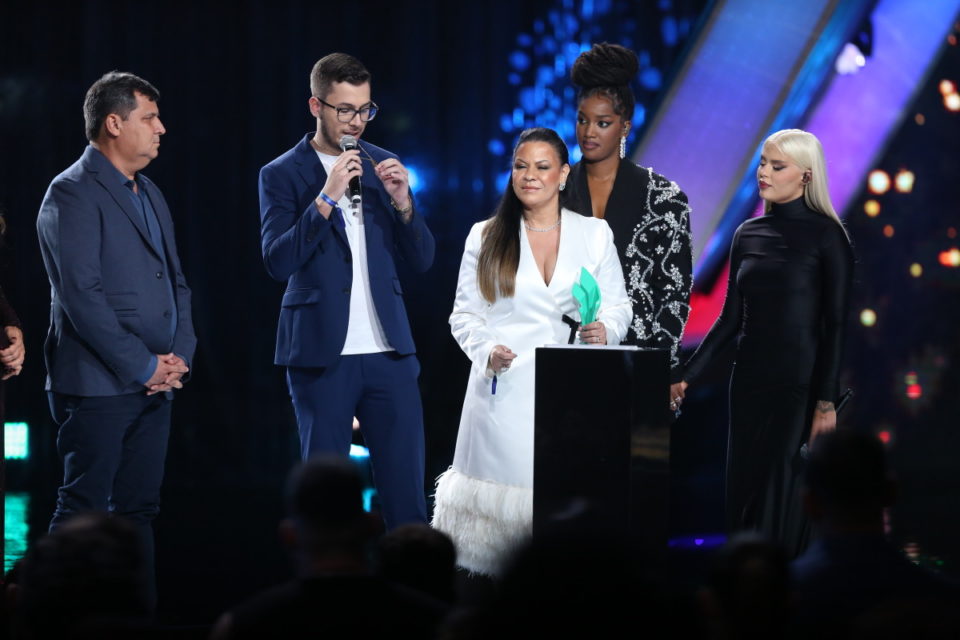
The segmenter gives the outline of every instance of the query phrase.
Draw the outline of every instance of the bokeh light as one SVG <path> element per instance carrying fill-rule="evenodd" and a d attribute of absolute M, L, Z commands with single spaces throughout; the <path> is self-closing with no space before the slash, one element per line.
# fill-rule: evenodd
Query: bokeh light
<path fill-rule="evenodd" d="M 875 326 L 877 319 L 875 311 L 869 308 L 865 308 L 860 313 L 860 321 L 863 326 L 870 327 Z"/>
<path fill-rule="evenodd" d="M 916 124 L 921 126 L 925 124 L 925 118 L 924 114 L 920 113 L 917 113 L 914 118 Z"/>
<path fill-rule="evenodd" d="M 876 200 L 870 199 L 872 200 L 867 200 L 864 204 L 864 211 L 868 217 L 874 217 L 878 216 L 881 210 L 881 204 Z"/>
<path fill-rule="evenodd" d="M 945 106 L 949 111 L 956 112 L 960 111 L 960 94 L 956 93 L 952 93 L 944 96 L 943 101 Z"/>
<path fill-rule="evenodd" d="M 903 193 L 908 193 L 912 191 L 915 179 L 914 173 L 906 169 L 902 169 L 895 175 L 895 187 L 898 192 Z"/>
<path fill-rule="evenodd" d="M 938 258 L 941 265 L 948 267 L 955 268 L 960 267 L 960 249 L 953 247 L 951 249 L 940 252 Z"/>
<path fill-rule="evenodd" d="M 942 79 L 939 84 L 939 90 L 942 95 L 946 96 L 957 91 L 955 84 L 951 80 L 947 79 Z"/>
<path fill-rule="evenodd" d="M 892 238 L 894 236 L 895 230 L 893 226 L 888 224 L 883 227 L 883 235 L 888 238 Z"/>
<path fill-rule="evenodd" d="M 868 185 L 869 189 L 872 193 L 880 195 L 886 193 L 890 188 L 891 182 L 889 174 L 882 170 L 878 169 L 870 172 L 868 179 Z"/>
<path fill-rule="evenodd" d="M 923 268 L 921 264 L 917 263 L 912 263 L 909 268 L 910 275 L 915 278 L 919 278 L 923 273 Z"/>

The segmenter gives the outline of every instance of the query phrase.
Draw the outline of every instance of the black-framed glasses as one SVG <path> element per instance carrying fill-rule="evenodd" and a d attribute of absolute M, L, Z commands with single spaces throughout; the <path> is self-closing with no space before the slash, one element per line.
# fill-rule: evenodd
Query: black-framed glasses
<path fill-rule="evenodd" d="M 346 123 L 351 122 L 358 113 L 362 121 L 367 122 L 373 120 L 378 112 L 379 108 L 376 104 L 372 102 L 358 109 L 351 107 L 346 107 L 342 106 L 338 107 L 328 103 L 318 97 L 316 98 L 322 105 L 336 110 L 338 122 Z"/>

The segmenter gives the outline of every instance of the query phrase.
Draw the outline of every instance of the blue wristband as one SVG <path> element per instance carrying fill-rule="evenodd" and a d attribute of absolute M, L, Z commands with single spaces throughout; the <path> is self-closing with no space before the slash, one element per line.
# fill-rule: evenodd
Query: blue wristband
<path fill-rule="evenodd" d="M 338 208 L 338 203 L 324 193 L 320 191 L 319 198 L 320 198 L 334 209 Z"/>

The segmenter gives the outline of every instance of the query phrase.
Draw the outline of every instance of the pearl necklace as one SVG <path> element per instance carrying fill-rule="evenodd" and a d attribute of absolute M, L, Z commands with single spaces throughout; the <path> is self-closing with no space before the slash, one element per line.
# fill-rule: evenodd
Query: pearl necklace
<path fill-rule="evenodd" d="M 525 220 L 524 225 L 527 230 L 535 232 L 548 232 L 558 227 L 561 223 L 562 218 L 558 216 L 558 220 L 553 224 L 547 227 L 541 228 L 534 227 L 529 225 Z"/>

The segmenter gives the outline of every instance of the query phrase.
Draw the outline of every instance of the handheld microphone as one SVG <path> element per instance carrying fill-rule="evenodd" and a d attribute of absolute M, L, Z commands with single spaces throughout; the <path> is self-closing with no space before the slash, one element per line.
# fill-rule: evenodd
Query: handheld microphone
<path fill-rule="evenodd" d="M 361 202 L 361 185 L 359 176 L 355 176 L 350 179 L 348 188 L 351 204 L 353 208 L 357 208 Z M 345 135 L 340 138 L 339 145 L 342 151 L 346 151 L 360 148 L 358 142 L 355 136 Z"/>

